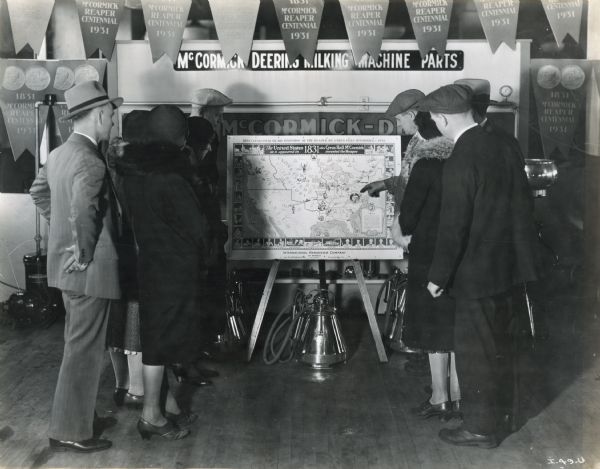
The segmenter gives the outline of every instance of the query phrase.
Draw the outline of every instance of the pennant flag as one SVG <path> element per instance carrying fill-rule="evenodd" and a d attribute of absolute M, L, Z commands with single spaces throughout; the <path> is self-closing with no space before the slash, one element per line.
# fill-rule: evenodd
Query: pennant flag
<path fill-rule="evenodd" d="M 91 79 L 103 80 L 106 64 L 106 60 L 92 60 L 88 61 L 78 60 L 52 61 L 12 59 L 2 59 L 0 63 L 0 102 L 10 143 L 15 161 L 19 158 L 25 150 L 35 155 L 36 143 L 35 139 L 36 127 L 35 102 L 43 101 L 46 94 L 55 94 L 58 102 L 64 100 L 64 91 L 80 81 Z M 39 130 L 45 125 L 48 112 L 47 106 L 39 106 L 40 111 Z"/>
<path fill-rule="evenodd" d="M 532 83 L 535 97 L 544 154 L 549 159 L 557 148 L 564 157 L 568 156 L 581 113 L 581 109 L 585 106 L 586 90 L 585 82 L 589 79 L 591 65 L 587 60 L 553 59 L 531 59 L 531 65 Z"/>
<path fill-rule="evenodd" d="M 55 133 L 59 135 L 62 143 L 65 143 L 73 131 L 73 121 L 69 119 L 69 120 L 62 121 L 60 118 L 68 114 L 68 110 L 66 104 L 62 103 L 63 104 L 57 104 L 53 106 L 53 110 L 55 126 Z"/>
<path fill-rule="evenodd" d="M 288 57 L 289 62 L 293 63 L 299 55 L 312 64 L 315 52 L 320 25 L 324 4 L 323 0 L 305 0 L 300 6 L 296 0 L 274 0 L 278 21 Z"/>
<path fill-rule="evenodd" d="M 54 5 L 54 0 L 6 0 L 8 8 L 13 37 L 15 48 L 15 52 L 19 53 L 28 42 L 34 53 L 38 54 L 45 36 Z"/>
<path fill-rule="evenodd" d="M 241 2 L 234 0 L 209 0 L 209 2 L 215 26 L 225 62 L 229 62 L 236 54 L 243 60 L 244 64 L 248 64 L 250 55 L 258 11 L 260 4 L 260 0 L 245 0 Z"/>
<path fill-rule="evenodd" d="M 512 49 L 516 50 L 516 34 L 519 11 L 519 0 L 504 0 L 500 2 L 497 0 L 474 0 L 482 26 L 489 44 L 494 54 L 503 41 Z"/>
<path fill-rule="evenodd" d="M 542 4 L 551 27 L 557 44 L 560 46 L 568 33 L 576 42 L 579 42 L 583 2 L 582 0 L 542 0 Z"/>
<path fill-rule="evenodd" d="M 416 39 L 418 44 L 421 55 L 423 58 L 433 47 L 439 55 L 443 55 L 445 52 L 452 8 L 453 4 L 453 0 L 437 0 L 434 2 L 425 2 L 422 0 L 406 0 L 406 3 Z"/>
<path fill-rule="evenodd" d="M 41 140 L 44 130 L 49 112 L 50 107 L 48 106 L 39 106 L 39 110 L 38 131 L 38 135 L 41 142 Z"/>
<path fill-rule="evenodd" d="M 352 49 L 355 63 L 359 63 L 366 52 L 373 58 L 377 58 L 380 52 L 387 13 L 389 5 L 389 0 L 340 0 L 341 7 L 347 32 Z"/>
<path fill-rule="evenodd" d="M 142 0 L 142 4 L 144 19 L 149 39 L 153 63 L 165 54 L 170 58 L 171 62 L 175 63 L 181 44 L 184 30 L 188 17 L 191 6 L 191 0 Z"/>
<path fill-rule="evenodd" d="M 124 9 L 124 0 L 114 0 L 102 2 L 87 0 L 76 0 L 78 13 L 85 50 L 86 57 L 92 56 L 99 48 L 104 55 L 111 59 L 117 32 Z"/>

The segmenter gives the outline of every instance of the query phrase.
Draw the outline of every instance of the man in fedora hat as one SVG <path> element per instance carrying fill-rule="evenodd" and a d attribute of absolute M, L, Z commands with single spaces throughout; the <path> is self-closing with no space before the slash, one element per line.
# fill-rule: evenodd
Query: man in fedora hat
<path fill-rule="evenodd" d="M 108 314 L 111 300 L 120 298 L 113 217 L 117 215 L 108 188 L 106 165 L 98 149 L 99 143 L 109 138 L 114 109 L 122 103 L 122 98 L 109 98 L 99 82 L 85 81 L 64 92 L 69 113 L 62 119 L 72 119 L 75 131 L 65 143 L 51 152 L 46 163 L 39 173 L 29 191 L 39 211 L 49 222 L 47 265 L 48 285 L 61 290 L 66 312 L 65 325 L 65 345 L 52 408 L 49 432 L 51 449 L 88 452 L 103 450 L 111 447 L 111 441 L 94 436 L 95 405 L 104 355 Z"/>
<path fill-rule="evenodd" d="M 510 334 L 514 318 L 512 288 L 520 282 L 517 259 L 519 239 L 515 235 L 515 218 L 524 217 L 516 225 L 525 226 L 532 215 L 525 210 L 515 210 L 515 203 L 527 207 L 526 193 L 513 188 L 520 185 L 517 173 L 513 170 L 514 162 L 511 146 L 496 134 L 487 132 L 474 120 L 471 108 L 473 93 L 470 87 L 459 85 L 446 85 L 431 93 L 420 102 L 418 109 L 429 112 L 441 133 L 455 142 L 454 150 L 443 168 L 442 201 L 439 230 L 427 287 L 432 296 L 437 297 L 446 292 L 456 298 L 455 335 L 455 353 L 463 400 L 464 424 L 457 429 L 442 429 L 439 435 L 444 441 L 456 445 L 496 448 L 504 434 L 502 426 L 503 410 L 501 385 L 512 391 L 512 373 L 505 373 L 504 368 L 513 362 Z"/>

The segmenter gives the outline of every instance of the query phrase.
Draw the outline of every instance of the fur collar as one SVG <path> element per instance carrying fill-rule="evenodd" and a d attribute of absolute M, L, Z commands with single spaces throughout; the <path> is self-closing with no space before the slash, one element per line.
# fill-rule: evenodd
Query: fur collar
<path fill-rule="evenodd" d="M 431 139 L 422 141 L 413 149 L 414 162 L 422 158 L 432 158 L 442 160 L 447 159 L 450 155 L 454 145 L 452 141 L 444 137 L 436 137 Z"/>
<path fill-rule="evenodd" d="M 149 144 L 129 144 L 124 147 L 123 157 L 115 159 L 117 172 L 122 176 L 175 173 L 186 174 L 191 171 L 191 167 L 188 150 L 180 148 L 173 144 L 165 143 L 151 143 Z"/>

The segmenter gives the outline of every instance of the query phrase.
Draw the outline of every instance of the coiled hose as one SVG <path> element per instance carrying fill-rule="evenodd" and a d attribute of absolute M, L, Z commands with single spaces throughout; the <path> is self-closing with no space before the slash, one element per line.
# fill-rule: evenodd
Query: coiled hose
<path fill-rule="evenodd" d="M 297 290 L 295 294 L 292 305 L 285 308 L 278 314 L 270 328 L 263 351 L 263 360 L 265 364 L 271 365 L 277 362 L 286 363 L 293 359 L 295 346 L 293 334 L 299 320 L 306 311 L 307 297 L 302 290 Z"/>

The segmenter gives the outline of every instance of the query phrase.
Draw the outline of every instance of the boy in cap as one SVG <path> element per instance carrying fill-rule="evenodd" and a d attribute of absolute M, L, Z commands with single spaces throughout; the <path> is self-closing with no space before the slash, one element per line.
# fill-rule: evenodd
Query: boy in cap
<path fill-rule="evenodd" d="M 40 171 L 29 191 L 39 211 L 49 222 L 47 265 L 48 285 L 61 290 L 66 312 L 65 327 L 65 346 L 53 403 L 50 426 L 50 447 L 56 450 L 83 452 L 90 452 L 108 449 L 112 442 L 94 436 L 95 405 L 103 362 L 108 314 L 111 300 L 120 298 L 114 219 L 115 211 L 114 200 L 108 190 L 106 166 L 98 148 L 99 143 L 108 139 L 112 125 L 113 110 L 124 101 L 120 98 L 110 99 L 98 81 L 85 81 L 64 92 L 69 113 L 62 119 L 72 119 L 75 131 L 65 143 L 51 152 L 45 165 Z"/>
<path fill-rule="evenodd" d="M 446 291 L 456 298 L 455 347 L 458 374 L 461 378 L 464 420 L 463 426 L 455 429 L 442 429 L 439 434 L 441 439 L 455 445 L 492 448 L 497 446 L 502 436 L 501 386 L 513 391 L 512 373 L 504 373 L 502 367 L 513 363 L 510 335 L 510 326 L 514 318 L 512 289 L 519 281 L 516 265 L 518 251 L 513 233 L 516 217 L 526 218 L 526 212 L 513 209 L 515 204 L 527 204 L 523 192 L 512 190 L 518 182 L 512 167 L 511 147 L 495 134 L 487 133 L 474 121 L 472 111 L 472 89 L 459 85 L 447 85 L 433 92 L 421 101 L 419 109 L 430 112 L 432 118 L 443 135 L 455 141 L 454 149 L 443 170 L 442 201 L 439 230 L 427 288 L 435 298 Z M 517 222 L 519 226 L 525 226 L 529 220 L 524 219 Z"/>

